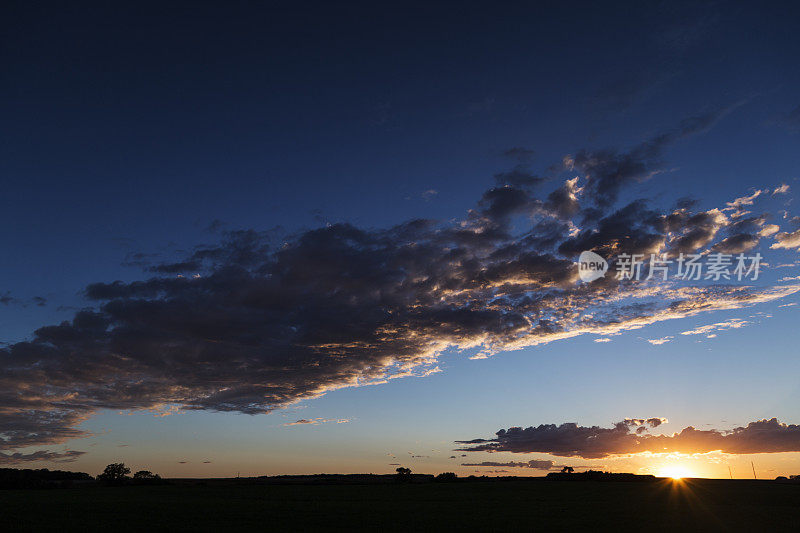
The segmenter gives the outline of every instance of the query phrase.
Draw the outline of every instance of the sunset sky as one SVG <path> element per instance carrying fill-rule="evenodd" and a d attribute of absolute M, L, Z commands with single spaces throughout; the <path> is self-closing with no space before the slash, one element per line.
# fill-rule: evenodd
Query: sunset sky
<path fill-rule="evenodd" d="M 544 475 L 563 466 L 666 475 L 767 478 L 800 473 L 800 205 L 800 44 L 797 5 L 723 2 L 606 3 L 566 2 L 534 5 L 369 4 L 274 6 L 244 2 L 58 6 L 14 2 L 0 21 L 2 143 L 0 162 L 0 466 L 78 470 L 96 474 L 113 461 L 174 478 L 274 474 L 392 472 L 399 464 L 421 473 Z M 679 254 L 729 254 L 762 257 L 758 279 L 676 279 Z M 669 279 L 617 280 L 615 257 L 625 253 L 673 259 Z M 611 263 L 607 276 L 587 284 L 578 278 L 580 252 L 594 251 Z"/>

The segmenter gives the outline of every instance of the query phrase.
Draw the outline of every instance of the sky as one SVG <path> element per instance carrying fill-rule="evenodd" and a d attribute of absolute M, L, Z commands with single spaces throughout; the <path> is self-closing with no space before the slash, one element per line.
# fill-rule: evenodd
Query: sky
<path fill-rule="evenodd" d="M 177 478 L 327 472 L 393 472 L 398 465 L 429 473 L 542 475 L 566 465 L 612 471 L 712 477 L 770 477 L 800 473 L 800 361 L 796 358 L 800 256 L 800 211 L 796 204 L 800 131 L 798 7 L 787 2 L 554 3 L 537 5 L 312 3 L 294 6 L 248 2 L 114 5 L 11 2 L 1 18 L 0 243 L 0 465 L 99 472 L 111 461 Z M 695 254 L 707 269 L 715 254 L 760 259 L 758 278 L 678 279 L 679 254 Z M 618 279 L 626 254 L 671 261 L 667 279 Z M 608 261 L 605 277 L 582 281 L 577 259 L 586 250 Z"/>

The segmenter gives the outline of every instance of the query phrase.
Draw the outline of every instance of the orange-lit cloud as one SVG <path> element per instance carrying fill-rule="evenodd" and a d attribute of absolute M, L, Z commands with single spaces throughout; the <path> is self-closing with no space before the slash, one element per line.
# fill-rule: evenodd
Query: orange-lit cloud
<path fill-rule="evenodd" d="M 546 453 L 558 456 L 592 459 L 618 455 L 645 453 L 675 453 L 692 454 L 716 451 L 729 454 L 742 454 L 792 452 L 800 451 L 800 425 L 782 424 L 775 418 L 751 422 L 746 426 L 724 431 L 714 429 L 699 430 L 691 426 L 671 435 L 655 435 L 632 429 L 644 427 L 641 423 L 648 423 L 652 428 L 661 425 L 663 419 L 627 419 L 609 428 L 580 426 L 574 423 L 548 424 L 525 428 L 515 427 L 499 430 L 494 439 L 477 439 L 455 442 L 467 445 L 458 451 L 482 452 Z"/>

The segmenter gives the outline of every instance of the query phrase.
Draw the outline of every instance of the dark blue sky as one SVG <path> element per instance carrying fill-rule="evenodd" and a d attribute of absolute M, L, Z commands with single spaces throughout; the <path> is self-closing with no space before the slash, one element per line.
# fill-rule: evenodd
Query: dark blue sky
<path fill-rule="evenodd" d="M 712 209 L 760 188 L 796 183 L 800 134 L 800 8 L 791 2 L 616 2 L 500 3 L 348 4 L 194 3 L 64 4 L 13 1 L 2 9 L 0 43 L 2 137 L 0 141 L 0 295 L 11 299 L 0 307 L 0 342 L 24 340 L 39 326 L 72 318 L 75 309 L 92 304 L 80 293 L 89 283 L 140 280 L 150 275 L 131 263 L 139 252 L 152 261 L 174 259 L 201 243 L 218 242 L 221 229 L 282 229 L 283 235 L 343 221 L 365 228 L 384 228 L 417 217 L 441 220 L 462 219 L 494 182 L 493 175 L 519 165 L 544 178 L 544 196 L 573 174 L 557 168 L 566 154 L 606 148 L 624 150 L 678 127 L 682 120 L 704 114 L 719 114 L 713 126 L 670 144 L 658 156 L 658 173 L 644 183 L 629 183 L 618 202 L 641 197 L 664 209 L 683 196 L 696 198 L 701 209 Z M 513 146 L 533 151 L 524 162 L 503 154 Z"/>
<path fill-rule="evenodd" d="M 3 23 L 2 150 L 4 240 L 19 254 L 30 247 L 70 256 L 106 256 L 111 238 L 130 237 L 145 247 L 172 239 L 194 239 L 193 224 L 204 225 L 216 218 L 238 226 L 314 224 L 314 208 L 330 219 L 355 219 L 365 224 L 385 224 L 417 215 L 459 215 L 486 187 L 492 174 L 508 164 L 494 156 L 512 145 L 536 150 L 535 167 L 545 168 L 567 153 L 586 146 L 624 146 L 670 126 L 680 118 L 747 99 L 750 104 L 729 120 L 728 135 L 699 141 L 714 160 L 718 180 L 729 167 L 749 171 L 757 154 L 759 174 L 789 172 L 781 158 L 798 141 L 763 123 L 797 106 L 798 65 L 797 12 L 790 3 L 759 6 L 731 3 L 644 6 L 636 2 L 608 5 L 564 2 L 546 7 L 428 5 L 421 7 L 302 5 L 289 9 L 233 2 L 224 8 L 201 2 L 166 8 L 153 4 L 57 7 L 22 2 L 6 10 Z M 428 189 L 440 191 L 437 207 L 402 200 Z"/>
<path fill-rule="evenodd" d="M 353 220 L 368 225 L 383 225 L 415 216 L 456 217 L 471 205 L 496 172 L 510 165 L 496 155 L 512 145 L 536 150 L 534 166 L 541 170 L 580 147 L 626 146 L 672 125 L 677 119 L 744 100 L 748 102 L 726 125 L 727 135 L 712 135 L 675 154 L 699 164 L 670 178 L 670 185 L 697 190 L 696 176 L 747 184 L 742 174 L 757 171 L 764 179 L 792 172 L 784 157 L 796 148 L 797 137 L 764 123 L 797 107 L 798 66 L 797 11 L 790 3 L 661 4 L 566 2 L 547 6 L 427 4 L 421 7 L 301 5 L 291 8 L 233 2 L 223 7 L 204 2 L 166 7 L 157 4 L 66 6 L 21 2 L 6 9 L 3 25 L 2 239 L 15 253 L 2 262 L 2 278 L 16 286 L 33 274 L 53 276 L 52 262 L 89 272 L 125 250 L 113 248 L 115 239 L 133 239 L 140 248 L 201 239 L 197 229 L 216 219 L 241 227 L 316 225 L 315 209 L 327 220 Z M 420 203 L 419 194 L 431 188 L 439 192 L 435 203 Z"/>

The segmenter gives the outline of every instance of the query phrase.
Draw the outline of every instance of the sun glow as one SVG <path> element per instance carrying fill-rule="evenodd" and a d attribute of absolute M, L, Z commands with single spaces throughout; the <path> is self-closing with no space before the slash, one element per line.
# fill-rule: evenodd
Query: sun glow
<path fill-rule="evenodd" d="M 683 465 L 670 464 L 672 465 L 663 465 L 657 472 L 657 476 L 662 477 L 667 477 L 671 478 L 675 480 L 679 480 L 683 478 L 694 477 L 694 475 L 688 468 Z"/>

